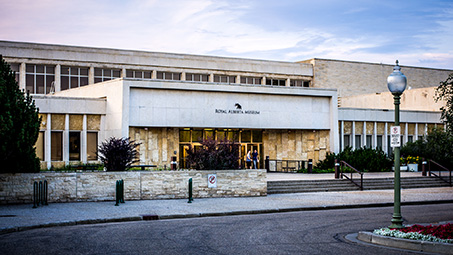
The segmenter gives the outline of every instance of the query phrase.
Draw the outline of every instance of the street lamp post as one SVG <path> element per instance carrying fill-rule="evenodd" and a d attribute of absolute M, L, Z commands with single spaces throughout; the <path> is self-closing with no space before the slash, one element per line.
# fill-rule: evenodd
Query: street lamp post
<path fill-rule="evenodd" d="M 402 222 L 403 222 L 401 214 L 401 197 L 400 174 L 400 143 L 394 146 L 394 211 L 391 222 L 393 223 L 388 228 L 403 228 Z M 407 84 L 407 80 L 405 75 L 400 71 L 401 69 L 399 65 L 398 60 L 396 60 L 396 66 L 393 68 L 393 72 L 389 75 L 387 79 L 387 83 L 389 91 L 393 94 L 394 98 L 395 112 L 395 121 L 394 125 L 398 127 L 400 126 L 399 117 L 399 112 L 400 98 L 405 89 Z M 400 139 L 400 134 L 397 134 L 399 141 Z"/>

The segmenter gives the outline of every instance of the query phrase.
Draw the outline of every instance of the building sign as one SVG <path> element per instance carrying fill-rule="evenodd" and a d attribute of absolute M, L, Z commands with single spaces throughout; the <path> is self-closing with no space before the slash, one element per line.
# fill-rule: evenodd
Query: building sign
<path fill-rule="evenodd" d="M 259 115 L 260 113 L 260 111 L 252 110 L 243 110 L 241 104 L 237 103 L 235 105 L 235 109 L 215 109 L 215 113 L 218 114 L 248 114 Z"/>
<path fill-rule="evenodd" d="M 396 147 L 400 147 L 401 145 L 401 137 L 400 126 L 391 126 L 390 131 L 391 138 L 390 136 L 391 146 L 392 148 Z"/>
<path fill-rule="evenodd" d="M 216 174 L 208 174 L 208 188 L 217 188 L 217 181 Z"/>

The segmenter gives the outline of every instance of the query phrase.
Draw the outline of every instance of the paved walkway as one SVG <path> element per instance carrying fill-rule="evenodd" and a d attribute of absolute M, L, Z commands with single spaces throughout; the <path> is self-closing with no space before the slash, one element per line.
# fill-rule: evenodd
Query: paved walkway
<path fill-rule="evenodd" d="M 324 174 L 313 174 L 291 173 L 271 172 L 267 174 L 267 181 L 293 180 L 319 180 L 334 179 L 334 173 Z M 363 177 L 366 179 L 369 178 L 394 178 L 394 172 L 380 172 L 378 173 L 374 172 L 364 173 Z M 408 177 L 422 177 L 422 172 L 401 172 L 400 174 L 401 178 Z M 359 176 L 357 173 L 353 176 Z"/>
<path fill-rule="evenodd" d="M 190 205 L 186 199 L 127 201 L 119 206 L 114 206 L 115 202 L 88 202 L 66 203 L 51 203 L 47 206 L 42 206 L 32 210 L 32 204 L 14 205 L 0 205 L 0 234 L 15 231 L 39 227 L 93 223 L 141 220 L 145 218 L 160 219 L 247 214 L 283 212 L 288 211 L 328 209 L 380 206 L 393 206 L 393 190 L 368 190 L 365 191 L 329 192 L 282 194 L 275 194 L 264 197 L 229 198 L 212 198 L 196 199 Z M 453 187 L 444 187 L 442 188 L 402 189 L 402 203 L 411 204 L 440 203 L 453 202 Z M 285 174 L 284 176 L 269 174 L 268 179 L 273 180 L 292 178 L 328 178 L 328 176 L 318 175 Z"/>

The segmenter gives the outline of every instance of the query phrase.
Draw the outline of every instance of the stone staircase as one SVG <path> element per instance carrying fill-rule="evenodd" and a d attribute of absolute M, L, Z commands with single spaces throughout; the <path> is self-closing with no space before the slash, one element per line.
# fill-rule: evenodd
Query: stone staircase
<path fill-rule="evenodd" d="M 268 181 L 267 186 L 268 194 L 294 193 L 309 192 L 321 192 L 344 191 L 352 191 L 359 190 L 359 187 L 355 185 L 346 179 L 332 179 L 330 180 L 304 180 L 282 181 Z M 433 177 L 406 177 L 401 179 L 401 188 L 405 189 L 418 188 L 443 187 L 448 187 L 449 185 L 445 182 Z M 393 178 L 376 178 L 370 179 L 364 178 L 363 183 L 364 190 L 393 189 L 394 185 Z M 360 179 L 358 179 L 359 183 Z"/>

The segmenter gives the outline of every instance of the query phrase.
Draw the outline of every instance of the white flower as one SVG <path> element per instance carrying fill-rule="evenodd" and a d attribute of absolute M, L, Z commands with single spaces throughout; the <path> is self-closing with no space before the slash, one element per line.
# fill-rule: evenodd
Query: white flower
<path fill-rule="evenodd" d="M 377 229 L 372 232 L 375 234 L 385 236 L 401 238 L 414 240 L 429 241 L 434 242 L 449 243 L 453 243 L 453 239 L 441 239 L 431 235 L 426 235 L 415 232 L 411 232 L 407 233 L 396 230 L 392 230 L 388 228 L 380 228 L 382 229 Z"/>

